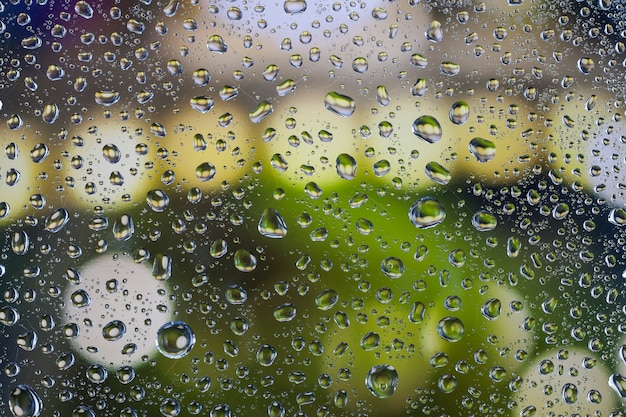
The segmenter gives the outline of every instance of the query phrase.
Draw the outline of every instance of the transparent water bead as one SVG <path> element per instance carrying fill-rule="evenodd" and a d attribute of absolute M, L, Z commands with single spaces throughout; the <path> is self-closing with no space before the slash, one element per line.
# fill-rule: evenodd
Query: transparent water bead
<path fill-rule="evenodd" d="M 365 384 L 368 389 L 375 397 L 382 398 L 390 398 L 394 393 L 398 384 L 398 374 L 394 367 L 387 365 L 375 365 L 368 372 L 365 379 Z"/>
<path fill-rule="evenodd" d="M 187 355 L 192 349 L 196 340 L 195 334 L 187 323 L 180 321 L 174 321 L 165 324 L 158 329 L 156 337 L 156 346 L 160 353 L 166 357 L 172 359 L 178 359 Z"/>

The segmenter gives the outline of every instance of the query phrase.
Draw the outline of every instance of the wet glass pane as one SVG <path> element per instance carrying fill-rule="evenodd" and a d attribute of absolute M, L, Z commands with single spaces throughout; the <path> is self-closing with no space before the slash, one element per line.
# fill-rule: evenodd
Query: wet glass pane
<path fill-rule="evenodd" d="M 622 0 L 359 1 L 75 0 L 8 0 L 0 3 L 0 370 L 0 415 L 20 417 L 263 416 L 623 416 L 626 397 L 626 131 L 623 120 L 626 85 L 626 14 Z"/>

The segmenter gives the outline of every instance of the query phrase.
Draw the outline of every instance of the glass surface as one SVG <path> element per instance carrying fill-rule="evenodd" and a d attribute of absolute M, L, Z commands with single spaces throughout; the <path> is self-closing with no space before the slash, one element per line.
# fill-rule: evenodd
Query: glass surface
<path fill-rule="evenodd" d="M 177 0 L 99 1 L 10 0 L 0 2 L 0 237 L 0 415 L 20 417 L 251 416 L 623 416 L 626 403 L 626 131 L 623 120 L 626 85 L 626 13 L 623 0 L 396 1 L 249 1 Z"/>

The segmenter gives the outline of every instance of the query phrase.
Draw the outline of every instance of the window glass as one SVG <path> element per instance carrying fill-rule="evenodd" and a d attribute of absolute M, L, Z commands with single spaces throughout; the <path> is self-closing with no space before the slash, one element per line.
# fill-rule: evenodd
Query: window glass
<path fill-rule="evenodd" d="M 626 398 L 626 176 L 626 131 L 623 120 L 626 85 L 626 14 L 622 0 L 457 0 L 220 1 L 216 0 L 9 0 L 0 3 L 0 355 L 0 414 L 17 417 L 266 416 L 622 416 Z"/>

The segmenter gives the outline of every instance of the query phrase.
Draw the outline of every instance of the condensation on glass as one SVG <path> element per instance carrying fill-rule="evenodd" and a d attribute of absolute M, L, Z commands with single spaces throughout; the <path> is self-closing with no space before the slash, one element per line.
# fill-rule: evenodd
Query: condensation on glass
<path fill-rule="evenodd" d="M 0 414 L 18 417 L 257 416 L 623 416 L 626 403 L 626 131 L 623 120 L 626 85 L 626 13 L 622 0 L 357 1 L 71 0 L 11 0 L 0 3 L 0 237 Z"/>

